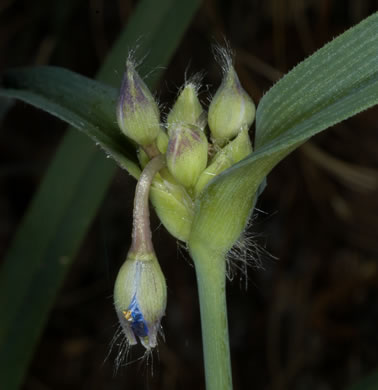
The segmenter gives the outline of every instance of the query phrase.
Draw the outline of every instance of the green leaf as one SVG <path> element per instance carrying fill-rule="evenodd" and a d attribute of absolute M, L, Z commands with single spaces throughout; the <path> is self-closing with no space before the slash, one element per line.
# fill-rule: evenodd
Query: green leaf
<path fill-rule="evenodd" d="M 75 130 L 70 130 L 60 146 L 37 193 L 32 202 L 11 245 L 0 272 L 0 388 L 10 390 L 19 388 L 39 337 L 47 320 L 47 316 L 59 288 L 70 265 L 101 202 L 114 173 L 115 167 L 92 142 Z M 141 0 L 131 19 L 100 70 L 97 79 L 114 86 L 119 86 L 128 49 L 133 48 L 140 37 L 140 54 L 148 53 L 144 66 L 144 70 L 167 64 L 199 4 L 198 0 L 187 2 L 176 0 Z M 150 85 L 162 74 L 160 69 L 148 81 Z"/>
<path fill-rule="evenodd" d="M 256 145 L 255 152 L 211 181 L 196 204 L 195 216 L 189 246 L 211 245 L 215 251 L 227 252 L 241 234 L 252 211 L 256 192 L 260 184 L 276 164 L 312 136 L 341 121 L 378 103 L 378 13 L 375 13 L 322 48 L 297 66 L 276 84 L 263 98 L 258 106 L 256 120 Z"/>
<path fill-rule="evenodd" d="M 378 99 L 377 87 L 378 75 L 378 13 L 375 13 L 360 23 L 326 45 L 297 66 L 277 83 L 261 100 L 256 113 L 256 144 L 257 148 L 269 142 L 281 142 L 283 134 L 287 134 L 283 142 L 301 141 L 377 103 Z"/>
<path fill-rule="evenodd" d="M 378 371 L 374 372 L 363 379 L 356 384 L 351 386 L 352 387 L 348 387 L 349 390 L 376 390 L 378 387 Z"/>
<path fill-rule="evenodd" d="M 11 98 L 16 98 L 42 109 L 61 119 L 89 136 L 95 143 L 103 148 L 106 154 L 115 159 L 121 167 L 125 169 L 133 176 L 137 178 L 140 173 L 135 153 L 135 148 L 120 131 L 116 122 L 115 108 L 118 94 L 118 90 L 62 68 L 44 66 L 40 67 L 13 69 L 8 71 L 3 75 L 3 84 L 4 88 L 0 89 L 0 96 Z"/>

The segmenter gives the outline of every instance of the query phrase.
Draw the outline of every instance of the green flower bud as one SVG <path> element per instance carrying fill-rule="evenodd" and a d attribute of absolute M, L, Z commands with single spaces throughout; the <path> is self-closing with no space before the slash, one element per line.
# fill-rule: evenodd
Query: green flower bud
<path fill-rule="evenodd" d="M 146 152 L 141 148 L 142 147 L 138 148 L 137 153 L 138 159 L 141 167 L 144 168 L 150 160 Z"/>
<path fill-rule="evenodd" d="M 196 198 L 200 194 L 208 182 L 220 173 L 229 168 L 232 164 L 232 160 L 227 153 L 219 153 L 216 159 L 214 159 L 212 163 L 203 171 L 198 180 L 195 187 L 194 191 Z"/>
<path fill-rule="evenodd" d="M 214 156 L 209 166 L 203 171 L 198 180 L 195 187 L 195 196 L 198 196 L 209 181 L 222 172 L 252 153 L 252 146 L 247 129 L 245 127 L 234 140 L 230 142 Z"/>
<path fill-rule="evenodd" d="M 152 203 L 159 218 L 169 233 L 179 240 L 186 242 L 189 238 L 191 226 L 194 214 L 194 205 L 192 200 L 182 185 L 175 184 L 166 179 L 166 175 L 161 177 L 157 176 L 153 182 L 150 192 L 150 198 Z"/>
<path fill-rule="evenodd" d="M 167 152 L 166 151 L 167 165 L 169 170 L 176 180 L 186 188 L 192 188 L 196 183 L 201 172 L 207 167 L 208 143 L 205 134 L 197 127 L 188 125 L 176 124 L 171 130 Z"/>
<path fill-rule="evenodd" d="M 255 115 L 255 106 L 252 100 L 242 87 L 230 59 L 228 59 L 225 73 L 221 85 L 218 89 L 209 106 L 208 121 L 211 133 L 213 139 L 218 145 L 222 146 L 230 139 L 237 135 L 241 129 L 249 128 L 253 122 Z"/>
<path fill-rule="evenodd" d="M 199 120 L 203 111 L 202 107 L 197 95 L 197 87 L 194 82 L 188 82 L 181 91 L 167 118 L 168 135 L 172 134 L 171 133 L 171 129 L 175 127 L 176 124 L 187 124 L 199 126 L 200 125 Z"/>
<path fill-rule="evenodd" d="M 158 136 L 156 140 L 156 145 L 153 145 L 154 149 L 162 154 L 165 154 L 168 146 L 168 137 L 165 131 L 166 130 L 160 129 L 159 135 Z M 145 149 L 147 149 L 148 148 L 139 147 L 137 151 L 137 154 L 139 162 L 141 167 L 144 168 L 150 160 L 150 158 Z"/>
<path fill-rule="evenodd" d="M 157 334 L 160 329 L 160 323 L 162 318 L 165 313 L 167 296 L 166 285 L 165 279 L 155 255 L 153 253 L 138 255 L 134 253 L 129 253 L 127 258 L 120 270 L 117 277 L 114 290 L 114 304 L 120 323 L 130 345 L 136 345 L 138 337 L 144 347 L 149 350 L 157 345 Z"/>
<path fill-rule="evenodd" d="M 243 128 L 245 129 L 241 130 L 237 137 L 223 148 L 231 157 L 232 161 L 232 164 L 235 164 L 251 154 L 253 150 L 251 141 L 249 135 L 248 128 Z"/>
<path fill-rule="evenodd" d="M 160 130 L 160 115 L 158 106 L 154 98 L 146 85 L 137 73 L 133 62 L 129 58 L 126 63 L 126 70 L 123 79 L 120 91 L 117 108 L 117 121 L 121 130 L 125 135 L 133 140 L 138 144 L 143 146 L 147 146 L 154 142 L 158 135 Z"/>
<path fill-rule="evenodd" d="M 165 130 L 160 130 L 159 134 L 157 138 L 157 147 L 161 154 L 165 154 L 167 150 L 169 141 L 167 133 L 166 134 Z"/>

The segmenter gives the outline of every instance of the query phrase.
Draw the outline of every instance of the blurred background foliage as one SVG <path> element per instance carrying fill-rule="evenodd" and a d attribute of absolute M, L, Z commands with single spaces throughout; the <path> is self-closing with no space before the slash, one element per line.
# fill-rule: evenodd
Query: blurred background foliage
<path fill-rule="evenodd" d="M 235 389 L 344 389 L 378 367 L 378 335 L 376 328 L 378 317 L 378 167 L 377 106 L 316 137 L 281 163 L 268 178 L 268 184 L 248 233 L 261 249 L 259 267 L 250 267 L 247 291 L 244 279 L 236 275 L 228 286 L 229 318 L 233 372 Z M 140 360 L 121 368 L 114 377 L 115 350 L 105 361 L 117 323 L 111 297 L 115 277 L 128 249 L 131 226 L 132 202 L 135 180 L 119 170 L 59 294 L 23 386 L 24 390 L 65 389 L 204 389 L 199 311 L 193 267 L 182 249 L 154 219 L 154 242 L 169 287 L 167 315 L 163 322 L 166 339 L 154 356 L 153 363 Z M 236 67 L 243 85 L 256 102 L 280 76 L 332 38 L 378 9 L 377 0 L 263 0 L 204 0 L 200 8 L 160 83 L 157 96 L 164 107 L 169 107 L 185 77 L 204 69 L 206 73 L 201 98 L 205 105 L 220 82 L 221 75 L 211 53 L 211 43 L 228 39 L 235 52 Z M 44 64 L 63 66 L 92 78 L 114 41 L 134 10 L 137 1 L 71 0 L 53 2 L 45 0 L 1 0 L 0 5 L 0 70 L 13 66 Z M 47 114 L 22 103 L 15 103 L 1 123 L 0 137 L 0 259 L 4 257 L 14 234 L 66 128 L 65 124 Z M 138 359 L 144 352 L 137 348 L 129 353 L 129 362 Z"/>

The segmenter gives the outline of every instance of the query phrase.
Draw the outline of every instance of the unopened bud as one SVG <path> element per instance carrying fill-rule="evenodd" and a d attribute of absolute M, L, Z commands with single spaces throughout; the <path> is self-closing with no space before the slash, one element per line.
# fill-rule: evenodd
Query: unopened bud
<path fill-rule="evenodd" d="M 195 186 L 195 196 L 198 196 L 209 181 L 222 172 L 252 153 L 252 146 L 247 129 L 243 129 L 234 140 L 230 142 L 214 156 L 210 164 L 201 174 Z"/>
<path fill-rule="evenodd" d="M 198 126 L 203 122 L 199 123 L 201 115 L 203 111 L 202 107 L 197 95 L 197 87 L 194 83 L 190 82 L 184 86 L 184 87 L 181 91 L 167 118 L 167 122 L 168 132 L 170 134 L 172 129 L 178 124 L 187 124 L 194 125 Z"/>
<path fill-rule="evenodd" d="M 131 60 L 127 60 L 126 65 L 126 70 L 123 79 L 120 91 L 117 108 L 117 118 L 118 124 L 121 130 L 125 135 L 133 140 L 138 144 L 144 146 L 150 145 L 158 136 L 160 129 L 160 116 L 158 106 L 150 91 L 146 85 L 135 70 L 135 65 Z"/>
<path fill-rule="evenodd" d="M 168 146 L 168 136 L 165 130 L 161 129 L 157 138 L 156 144 L 157 142 L 157 147 L 161 154 L 165 154 L 167 150 Z"/>
<path fill-rule="evenodd" d="M 119 272 L 116 281 L 114 291 L 114 301 L 115 307 L 120 323 L 130 345 L 136 345 L 138 337 L 142 344 L 147 350 L 155 347 L 157 343 L 157 335 L 160 329 L 160 322 L 165 313 L 167 296 L 166 285 L 165 279 L 155 255 L 153 253 L 139 255 L 130 253 Z"/>
<path fill-rule="evenodd" d="M 243 128 L 239 133 L 236 138 L 224 147 L 223 150 L 230 155 L 232 160 L 232 164 L 235 164 L 251 154 L 253 150 L 251 141 L 249 135 L 248 128 Z"/>
<path fill-rule="evenodd" d="M 194 205 L 192 200 L 183 186 L 174 183 L 161 177 L 160 178 L 156 177 L 151 188 L 150 197 L 159 218 L 167 230 L 171 234 L 176 238 L 184 242 L 188 241 L 194 213 Z"/>
<path fill-rule="evenodd" d="M 228 154 L 221 151 L 212 162 L 201 174 L 195 186 L 195 196 L 197 197 L 202 191 L 208 182 L 216 176 L 228 168 L 232 165 L 232 159 Z"/>
<path fill-rule="evenodd" d="M 201 172 L 207 167 L 208 143 L 205 134 L 198 128 L 194 126 L 176 124 L 176 126 L 172 129 L 169 140 L 166 156 L 168 169 L 175 179 L 186 188 L 192 188 L 196 183 Z"/>
<path fill-rule="evenodd" d="M 211 132 L 212 138 L 218 145 L 222 146 L 230 139 L 237 135 L 239 131 L 245 128 L 249 128 L 253 122 L 255 115 L 255 106 L 252 100 L 241 85 L 239 79 L 231 62 L 229 61 L 220 87 L 218 89 L 209 106 L 208 121 Z"/>
<path fill-rule="evenodd" d="M 150 159 L 149 158 L 147 154 L 143 149 L 142 147 L 139 147 L 137 151 L 137 154 L 140 165 L 143 169 L 146 166 Z"/>

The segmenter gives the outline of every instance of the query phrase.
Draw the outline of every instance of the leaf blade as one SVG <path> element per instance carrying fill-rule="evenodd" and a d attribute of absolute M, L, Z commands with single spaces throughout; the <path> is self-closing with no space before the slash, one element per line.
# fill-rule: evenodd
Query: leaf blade
<path fill-rule="evenodd" d="M 2 320 L 0 324 L 0 387 L 11 390 L 19 388 L 35 345 L 46 322 L 48 311 L 67 270 L 101 202 L 114 174 L 115 168 L 92 143 L 75 130 L 70 130 L 65 137 L 38 191 L 33 200 L 9 249 L 0 272 L 0 309 L 2 313 Z M 185 13 L 181 12 L 183 6 L 179 0 L 162 0 L 158 3 L 153 0 L 144 0 L 139 3 L 128 25 L 114 46 L 98 75 L 98 79 L 111 85 L 119 84 L 127 48 L 135 45 L 136 40 L 150 28 L 150 38 L 144 39 L 142 49 L 146 54 L 148 46 L 153 45 L 155 51 L 146 58 L 145 66 L 150 67 L 167 63 L 199 4 L 198 0 L 184 3 L 190 4 L 189 12 L 184 6 Z M 160 40 L 159 29 L 164 28 L 170 30 L 168 46 L 165 38 Z M 50 200 L 59 199 L 63 187 L 67 193 L 62 202 L 53 206 Z M 24 283 L 17 283 L 20 279 L 20 269 L 23 273 Z M 33 305 L 28 305 L 28 296 L 33 296 Z M 64 231 L 63 226 L 70 226 L 71 234 Z M 59 260 L 65 255 L 64 268 Z M 175 12 L 175 21 L 168 16 Z M 154 19 L 154 25 L 149 24 L 148 19 Z M 76 212 L 73 217 L 70 209 Z M 156 75 L 161 74 L 161 69 Z"/>
<path fill-rule="evenodd" d="M 378 13 L 375 13 L 324 46 L 310 57 L 299 64 L 272 87 L 260 101 L 256 114 L 256 144 L 257 148 L 282 134 L 303 123 L 305 124 L 310 118 L 344 97 L 353 95 L 353 91 L 374 78 L 376 83 L 378 58 Z M 341 118 L 345 119 L 349 116 L 346 111 Z M 329 127 L 328 123 L 324 122 L 322 129 Z"/>
<path fill-rule="evenodd" d="M 118 93 L 116 89 L 65 69 L 51 66 L 40 66 L 40 67 L 12 69 L 4 73 L 3 80 L 4 88 L 0 89 L 0 96 L 19 99 L 53 115 L 86 134 L 110 156 L 115 159 L 120 166 L 128 171 L 135 178 L 139 177 L 140 171 L 138 166 L 134 148 L 131 142 L 120 131 L 116 123 L 115 107 Z"/>
<path fill-rule="evenodd" d="M 372 39 L 378 36 L 378 14 L 377 12 L 330 43 L 300 64 L 280 80 L 262 99 L 257 109 L 256 126 L 256 142 L 255 151 L 245 159 L 222 173 L 209 183 L 196 203 L 195 215 L 189 245 L 208 245 L 215 242 L 213 250 L 228 251 L 243 231 L 254 206 L 256 190 L 275 165 L 309 138 L 331 126 L 378 103 L 378 39 Z M 303 83 L 297 92 L 297 71 L 301 81 L 306 73 L 312 75 L 326 62 L 330 51 L 340 54 L 337 64 L 347 62 L 350 52 L 342 58 L 343 47 L 351 47 L 351 42 L 355 45 L 354 56 L 361 54 L 367 63 L 355 73 L 352 79 L 343 79 L 345 74 L 354 72 L 355 62 L 346 65 L 340 73 L 338 66 L 333 66 L 338 88 L 342 91 L 331 96 L 327 90 L 328 78 L 321 81 L 322 77 L 316 79 L 318 96 L 307 93 L 313 83 L 313 77 L 307 77 L 307 84 Z M 361 43 L 361 39 L 367 35 L 369 39 Z M 228 237 L 222 243 L 222 237 Z"/>

